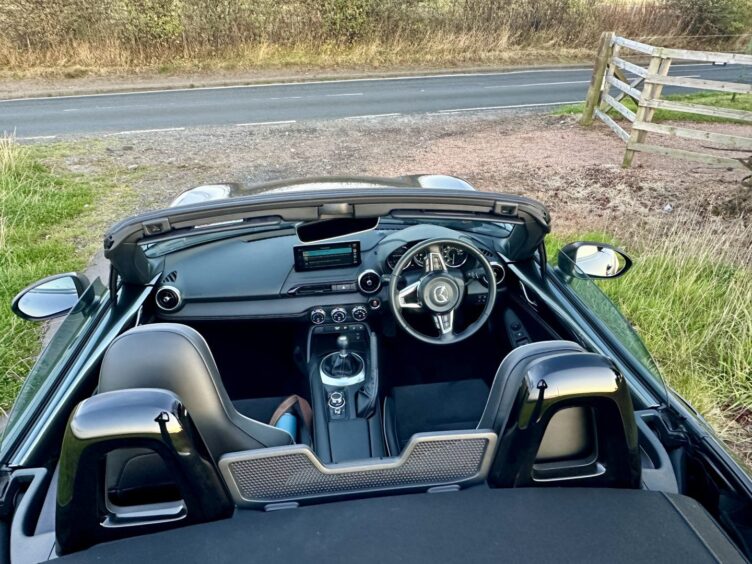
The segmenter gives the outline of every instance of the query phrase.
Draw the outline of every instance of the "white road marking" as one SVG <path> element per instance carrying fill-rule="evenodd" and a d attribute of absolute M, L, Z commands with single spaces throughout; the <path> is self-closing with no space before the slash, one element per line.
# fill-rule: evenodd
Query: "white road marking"
<path fill-rule="evenodd" d="M 383 117 L 390 117 L 402 115 L 399 113 L 386 113 L 384 114 L 373 114 L 369 115 L 351 116 L 343 118 L 341 119 L 352 120 L 365 119 Z"/>
<path fill-rule="evenodd" d="M 73 98 L 86 98 L 148 94 L 172 92 L 203 91 L 234 89 L 244 89 L 289 86 L 373 82 L 450 78 L 459 77 L 457 78 L 480 76 L 495 76 L 550 72 L 566 72 L 591 71 L 591 67 L 577 67 L 573 68 L 533 69 L 510 71 L 505 71 L 482 73 L 453 73 L 430 75 L 416 75 L 392 77 L 370 77 L 347 79 L 281 82 L 258 84 L 243 84 L 189 88 L 182 88 L 150 90 L 140 90 L 124 92 L 112 92 L 88 94 L 80 94 L 53 96 L 46 96 L 6 99 L 1 99 L 0 103 L 41 100 L 49 100 Z"/>
<path fill-rule="evenodd" d="M 704 66 L 710 67 L 717 66 L 711 63 L 684 63 L 682 64 L 674 65 L 673 64 L 674 68 L 679 67 L 706 67 Z"/>
<path fill-rule="evenodd" d="M 89 108 L 73 108 L 63 109 L 63 112 L 91 111 L 100 110 L 109 110 L 113 109 L 120 110 L 134 108 L 147 108 L 151 106 L 144 104 L 132 104 L 130 105 L 102 106 L 96 106 Z"/>
<path fill-rule="evenodd" d="M 239 123 L 234 125 L 239 127 L 244 126 L 253 126 L 272 125 L 287 124 L 296 123 L 296 120 L 284 120 L 280 121 L 257 122 Z"/>
<path fill-rule="evenodd" d="M 335 97 L 354 96 L 361 96 L 365 94 L 361 93 L 342 93 L 340 94 L 328 94 L 325 96 L 330 97 Z"/>
<path fill-rule="evenodd" d="M 40 136 L 22 137 L 16 138 L 19 140 L 30 140 L 49 139 L 53 139 L 57 137 L 56 135 L 49 135 L 45 136 Z"/>
<path fill-rule="evenodd" d="M 160 132 L 177 131 L 181 131 L 185 130 L 185 127 L 175 127 L 173 128 L 165 128 L 151 129 L 133 130 L 123 131 L 114 133 L 104 134 L 105 137 L 111 136 L 115 136 L 146 133 Z"/>
<path fill-rule="evenodd" d="M 272 97 L 267 99 L 272 100 L 276 100 L 295 99 L 300 99 L 304 97 L 300 96 L 284 96 L 282 97 Z"/>
<path fill-rule="evenodd" d="M 534 107 L 556 106 L 581 103 L 583 100 L 577 100 L 575 101 L 568 101 L 544 103 L 523 104 L 515 105 L 492 106 L 486 107 L 462 108 L 458 109 L 442 110 L 437 111 L 440 114 L 455 113 L 473 111 L 498 110 L 501 109 L 508 109 Z"/>
<path fill-rule="evenodd" d="M 559 85 L 568 84 L 574 84 L 589 83 L 591 80 L 581 80 L 577 81 L 569 81 L 555 82 L 539 83 L 521 84 L 501 85 L 497 85 L 485 86 L 484 89 L 490 89 L 513 88 L 527 87 L 540 86 Z"/>

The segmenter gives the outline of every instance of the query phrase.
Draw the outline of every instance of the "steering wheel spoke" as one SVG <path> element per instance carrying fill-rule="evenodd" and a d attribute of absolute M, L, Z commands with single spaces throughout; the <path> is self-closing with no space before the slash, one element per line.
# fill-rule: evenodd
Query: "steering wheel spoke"
<path fill-rule="evenodd" d="M 433 315 L 435 323 L 440 333 L 440 338 L 444 339 L 451 338 L 454 333 L 454 310 L 444 313 L 436 313 Z"/>
<path fill-rule="evenodd" d="M 411 284 L 410 284 L 398 292 L 398 304 L 401 309 L 421 309 L 422 306 L 418 299 L 418 288 L 421 281 L 417 281 Z"/>
<path fill-rule="evenodd" d="M 448 270 L 440 245 L 431 245 L 427 251 L 424 266 L 425 273 L 438 272 L 447 272 Z"/>

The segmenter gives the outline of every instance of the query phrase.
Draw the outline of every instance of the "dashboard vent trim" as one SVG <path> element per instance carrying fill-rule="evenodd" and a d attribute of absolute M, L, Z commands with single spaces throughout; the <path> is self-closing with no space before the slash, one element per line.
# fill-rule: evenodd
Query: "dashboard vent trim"
<path fill-rule="evenodd" d="M 358 276 L 357 283 L 359 290 L 363 293 L 368 295 L 377 293 L 381 289 L 382 285 L 381 275 L 373 269 L 369 269 L 364 271 Z M 375 285 L 366 286 L 367 283 L 362 282 L 367 277 L 376 278 Z"/>
<path fill-rule="evenodd" d="M 312 284 L 297 286 L 289 290 L 287 294 L 296 295 L 306 295 L 327 294 L 332 292 L 332 283 L 326 283 L 324 284 Z"/>
<path fill-rule="evenodd" d="M 161 282 L 162 284 L 169 283 L 173 283 L 177 280 L 178 276 L 178 272 L 176 271 L 171 271 L 171 272 L 167 274 L 162 278 Z"/>
<path fill-rule="evenodd" d="M 158 308 L 163 311 L 169 313 L 173 312 L 180 308 L 182 305 L 183 300 L 180 292 L 176 287 L 164 285 L 157 289 L 155 293 L 155 301 Z"/>

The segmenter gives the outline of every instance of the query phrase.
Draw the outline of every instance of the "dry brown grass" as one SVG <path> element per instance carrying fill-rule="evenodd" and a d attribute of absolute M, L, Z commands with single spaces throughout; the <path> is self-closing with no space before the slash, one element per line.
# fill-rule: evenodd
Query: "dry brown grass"
<path fill-rule="evenodd" d="M 220 56 L 205 56 L 175 57 L 163 62 L 156 59 L 152 61 L 135 59 L 121 46 L 114 43 L 97 46 L 84 42 L 74 42 L 57 50 L 5 53 L 5 65 L 0 65 L 0 78 L 46 77 L 69 78 L 126 73 L 130 71 L 155 71 L 166 74 L 178 72 L 300 68 L 313 69 L 376 69 L 407 66 L 432 67 L 447 67 L 469 65 L 516 65 L 550 63 L 577 63 L 590 60 L 592 52 L 587 48 L 514 47 L 501 40 L 495 44 L 479 45 L 472 36 L 463 35 L 432 42 L 428 40 L 422 43 L 393 40 L 387 42 L 376 40 L 349 45 L 323 44 L 280 45 L 267 42 L 242 45 L 225 50 Z"/>
<path fill-rule="evenodd" d="M 164 71 L 299 66 L 310 67 L 479 64 L 539 61 L 544 52 L 552 62 L 579 59 L 589 53 L 603 29 L 612 29 L 631 37 L 652 36 L 663 44 L 684 41 L 724 44 L 727 48 L 742 49 L 750 39 L 734 35 L 739 31 L 727 22 L 715 23 L 714 15 L 674 7 L 678 4 L 736 4 L 744 0 L 644 0 L 629 3 L 610 0 L 473 0 L 176 0 L 0 0 L 0 70 L 4 75 L 55 74 L 74 77 L 85 74 L 140 69 Z M 676 39 L 689 33 L 719 36 L 711 38 Z"/>

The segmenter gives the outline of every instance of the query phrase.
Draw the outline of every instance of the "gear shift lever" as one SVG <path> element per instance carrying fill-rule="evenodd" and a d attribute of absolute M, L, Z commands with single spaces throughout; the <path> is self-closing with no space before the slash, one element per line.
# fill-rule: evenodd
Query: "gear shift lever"
<path fill-rule="evenodd" d="M 362 358 L 357 354 L 349 351 L 349 338 L 345 335 L 340 335 L 337 339 L 337 346 L 339 351 L 331 353 L 322 360 L 320 367 L 320 371 L 322 380 L 325 384 L 335 386 L 347 386 L 362 383 L 365 378 L 365 365 Z"/>
<path fill-rule="evenodd" d="M 337 345 L 340 350 L 339 355 L 340 357 L 345 358 L 348 356 L 349 352 L 348 353 L 349 340 L 346 335 L 340 335 L 337 339 Z"/>

